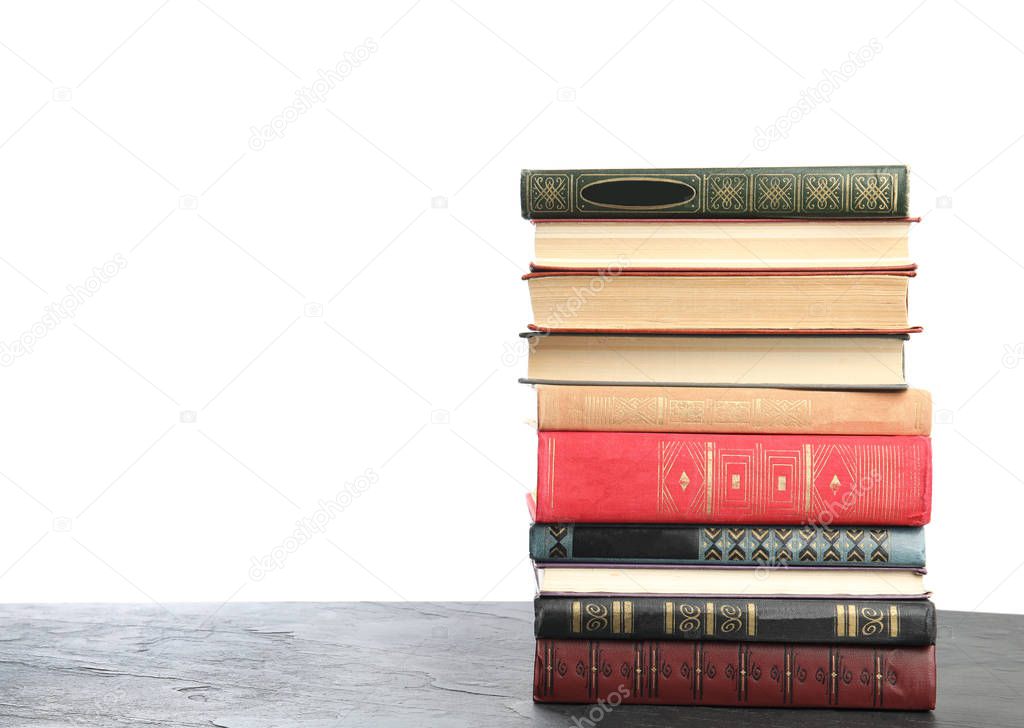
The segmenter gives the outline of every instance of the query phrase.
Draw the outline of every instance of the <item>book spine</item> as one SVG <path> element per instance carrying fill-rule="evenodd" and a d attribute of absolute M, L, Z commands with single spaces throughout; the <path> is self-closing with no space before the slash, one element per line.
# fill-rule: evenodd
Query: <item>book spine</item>
<path fill-rule="evenodd" d="M 935 609 L 928 600 L 887 600 L 841 601 L 830 599 L 692 599 L 636 597 L 616 598 L 598 596 L 570 597 L 540 596 L 535 599 L 535 635 L 539 638 L 605 640 L 688 640 L 754 642 L 794 642 L 876 645 L 927 645 L 935 643 Z"/>
<path fill-rule="evenodd" d="M 538 427 L 543 430 L 703 433 L 741 434 L 746 433 L 791 433 L 831 435 L 929 435 L 931 427 L 931 397 L 927 391 L 915 389 L 896 392 L 811 391 L 748 388 L 573 386 L 539 385 L 538 390 Z"/>
<path fill-rule="evenodd" d="M 905 218 L 908 210 L 908 175 L 906 166 L 838 167 L 622 169 L 618 170 L 523 170 L 521 176 L 521 208 L 524 219 L 696 219 L 863 218 L 868 219 Z"/>
<path fill-rule="evenodd" d="M 887 648 L 841 645 L 705 642 L 557 640 L 541 639 L 535 644 L 534 701 L 564 703 L 643 704 L 770 707 L 838 708 L 864 708 L 902 710 L 929 710 L 935 708 L 935 646 Z"/>
<path fill-rule="evenodd" d="M 536 521 L 544 523 L 645 523 L 823 525 L 885 525 L 920 526 L 929 522 L 931 505 L 931 451 L 929 438 L 912 436 L 710 435 L 639 433 L 539 432 Z"/>
<path fill-rule="evenodd" d="M 608 563 L 764 566 L 779 566 L 925 567 L 925 544 L 923 528 L 885 527 L 757 526 L 570 524 L 536 523 L 530 529 L 530 556 L 535 561 L 545 563 Z"/>

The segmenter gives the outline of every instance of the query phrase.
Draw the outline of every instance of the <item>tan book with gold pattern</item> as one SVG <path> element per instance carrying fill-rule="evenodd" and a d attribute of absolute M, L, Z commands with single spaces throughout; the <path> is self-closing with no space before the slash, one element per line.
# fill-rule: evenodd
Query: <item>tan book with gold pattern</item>
<path fill-rule="evenodd" d="M 543 430 L 705 433 L 791 433 L 853 435 L 929 435 L 931 428 L 931 397 L 927 391 L 918 389 L 899 391 L 827 391 L 737 387 L 599 386 L 548 385 L 538 385 L 538 427 Z"/>

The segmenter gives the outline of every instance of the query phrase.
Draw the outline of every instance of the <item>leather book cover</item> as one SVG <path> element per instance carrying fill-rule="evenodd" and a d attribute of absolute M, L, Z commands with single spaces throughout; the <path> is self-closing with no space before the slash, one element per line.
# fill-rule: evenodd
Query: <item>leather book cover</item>
<path fill-rule="evenodd" d="M 908 210 L 908 171 L 906 166 L 872 166 L 628 169 L 522 170 L 520 191 L 522 216 L 528 219 L 777 219 L 826 218 L 869 219 L 906 218 Z"/>
<path fill-rule="evenodd" d="M 554 640 L 542 639 L 536 641 L 533 698 L 538 702 L 618 705 L 635 704 L 824 708 L 858 708 L 896 710 L 932 710 L 935 705 L 936 675 L 934 646 L 890 648 L 852 645 L 679 641 Z"/>
<path fill-rule="evenodd" d="M 931 428 L 931 397 L 927 391 L 914 389 L 901 392 L 805 391 L 742 387 L 670 387 L 572 386 L 538 385 L 538 428 L 544 430 L 704 433 L 778 433 L 906 435 L 929 435 Z"/>
<path fill-rule="evenodd" d="M 536 523 L 531 526 L 529 538 L 530 558 L 539 563 L 670 564 L 773 566 L 921 567 L 925 566 L 925 532 L 921 527 L 799 526 L 743 526 L 646 524 Z"/>
<path fill-rule="evenodd" d="M 929 438 L 916 436 L 715 435 L 641 433 L 541 432 L 538 437 L 537 521 L 547 523 L 647 523 L 823 525 L 885 525 L 920 526 L 929 522 L 931 506 L 931 451 Z"/>
<path fill-rule="evenodd" d="M 734 599 L 654 598 L 647 596 L 610 597 L 587 595 L 578 597 L 540 596 L 535 599 L 535 636 L 539 638 L 605 640 L 693 640 L 747 642 L 795 642 L 876 645 L 929 645 L 935 643 L 936 629 L 934 605 L 928 600 L 855 600 L 779 598 Z"/>

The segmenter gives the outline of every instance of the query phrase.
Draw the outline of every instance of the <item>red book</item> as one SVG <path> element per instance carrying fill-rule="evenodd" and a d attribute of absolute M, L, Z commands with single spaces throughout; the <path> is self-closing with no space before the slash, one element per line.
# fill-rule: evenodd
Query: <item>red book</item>
<path fill-rule="evenodd" d="M 569 640 L 537 640 L 534 679 L 534 700 L 539 702 L 604 704 L 613 708 L 620 704 L 630 704 L 931 710 L 935 705 L 936 676 L 934 646 L 887 648 L 842 645 L 700 642 L 640 642 Z"/>
<path fill-rule="evenodd" d="M 706 523 L 753 525 L 761 524 L 872 525 L 920 526 L 929 522 L 931 506 L 931 463 L 930 438 L 918 436 L 709 435 L 703 434 L 629 433 L 540 431 L 536 521 L 547 523 Z"/>

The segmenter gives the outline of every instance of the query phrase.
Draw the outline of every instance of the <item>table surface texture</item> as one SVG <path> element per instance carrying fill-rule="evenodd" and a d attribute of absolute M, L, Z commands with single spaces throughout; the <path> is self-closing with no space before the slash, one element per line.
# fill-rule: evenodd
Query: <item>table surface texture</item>
<path fill-rule="evenodd" d="M 290 726 L 472 726 L 655 727 L 759 726 L 763 728 L 924 726 L 968 728 L 1024 726 L 1024 617 L 979 613 L 939 612 L 938 703 L 935 713 L 622 706 L 591 718 L 588 706 L 536 705 L 531 700 L 533 656 L 531 603 L 359 603 L 268 603 L 141 605 L 0 605 L 0 726 L 104 726 L 145 726 L 251 728 Z"/>

